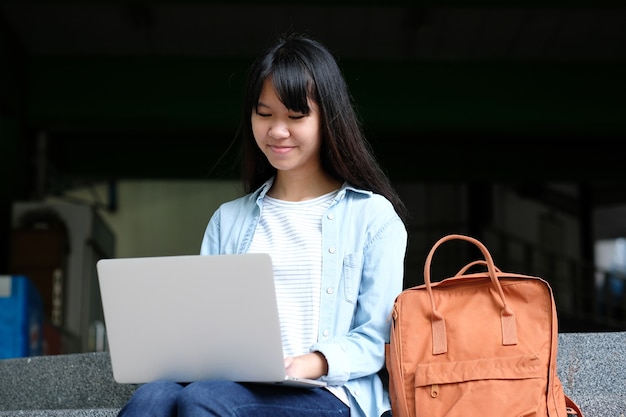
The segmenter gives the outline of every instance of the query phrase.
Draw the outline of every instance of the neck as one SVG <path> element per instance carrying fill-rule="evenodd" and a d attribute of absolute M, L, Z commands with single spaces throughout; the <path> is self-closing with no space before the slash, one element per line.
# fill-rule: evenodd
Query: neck
<path fill-rule="evenodd" d="M 341 181 L 336 179 L 325 173 L 318 175 L 297 176 L 288 174 L 284 172 L 279 171 L 271 188 L 268 195 L 274 198 L 287 201 L 302 201 L 312 199 L 331 192 L 341 187 Z"/>

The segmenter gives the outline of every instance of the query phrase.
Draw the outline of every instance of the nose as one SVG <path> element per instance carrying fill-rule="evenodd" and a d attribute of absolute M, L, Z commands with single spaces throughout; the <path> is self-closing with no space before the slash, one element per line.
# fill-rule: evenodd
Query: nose
<path fill-rule="evenodd" d="M 290 136 L 290 132 L 287 125 L 285 123 L 281 122 L 276 122 L 271 125 L 269 130 L 268 133 L 271 138 L 276 139 L 284 139 L 289 137 Z"/>

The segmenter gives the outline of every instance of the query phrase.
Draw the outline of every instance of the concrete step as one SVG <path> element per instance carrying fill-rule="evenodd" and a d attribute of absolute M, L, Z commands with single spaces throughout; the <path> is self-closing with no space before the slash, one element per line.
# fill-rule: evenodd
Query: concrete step
<path fill-rule="evenodd" d="M 102 408 L 98 409 L 66 409 L 44 410 L 29 410 L 7 411 L 0 411 L 0 417 L 116 417 L 119 410 L 119 408 Z"/>
<path fill-rule="evenodd" d="M 118 384 L 113 380 L 109 352 L 93 352 L 88 353 L 21 358 L 0 360 L 0 411 L 21 410 L 96 410 L 103 413 L 98 415 L 112 415 L 111 409 L 120 409 L 136 389 L 136 385 Z"/>
<path fill-rule="evenodd" d="M 137 385 L 117 384 L 113 379 L 109 354 L 105 352 L 10 359 L 0 360 L 0 417 L 115 417 L 120 408 L 129 400 Z M 585 417 L 626 417 L 626 332 L 597 332 L 593 333 L 559 333 L 559 348 L 557 368 L 565 393 L 579 405 Z"/>
<path fill-rule="evenodd" d="M 559 333 L 559 349 L 557 361 L 557 371 L 566 394 L 578 404 L 585 417 L 626 417 L 626 332 L 596 332 L 592 333 Z"/>

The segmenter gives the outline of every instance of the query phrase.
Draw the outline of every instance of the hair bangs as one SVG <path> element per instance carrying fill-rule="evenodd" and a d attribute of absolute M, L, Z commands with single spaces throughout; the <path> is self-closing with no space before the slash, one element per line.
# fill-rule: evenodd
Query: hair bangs
<path fill-rule="evenodd" d="M 289 109 L 296 112 L 307 114 L 310 112 L 310 108 L 308 98 L 315 100 L 314 83 L 308 71 L 296 62 L 289 62 L 281 61 L 275 63 L 271 76 L 272 83 L 281 102 Z"/>

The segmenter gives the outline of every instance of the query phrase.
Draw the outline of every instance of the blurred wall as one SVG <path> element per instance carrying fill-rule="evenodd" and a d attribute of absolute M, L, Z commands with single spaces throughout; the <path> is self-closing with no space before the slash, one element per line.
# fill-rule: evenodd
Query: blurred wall
<path fill-rule="evenodd" d="M 237 197 L 241 194 L 239 181 L 223 180 L 189 181 L 149 180 L 144 181 L 135 180 L 131 181 L 119 181 L 115 186 L 116 206 L 114 212 L 101 207 L 97 210 L 115 234 L 115 257 L 127 257 L 198 254 L 205 228 L 211 216 L 221 203 Z M 66 192 L 66 198 L 91 204 L 97 201 L 94 196 L 105 202 L 110 191 L 108 184 L 103 183 L 87 188 L 79 188 Z"/>

